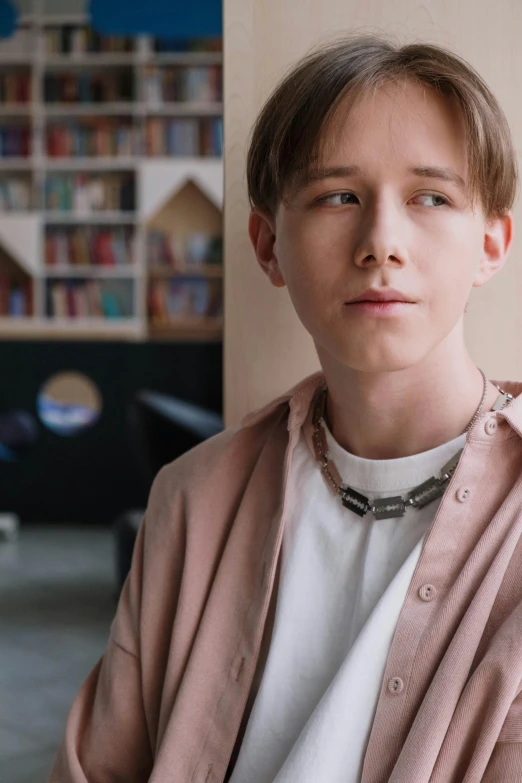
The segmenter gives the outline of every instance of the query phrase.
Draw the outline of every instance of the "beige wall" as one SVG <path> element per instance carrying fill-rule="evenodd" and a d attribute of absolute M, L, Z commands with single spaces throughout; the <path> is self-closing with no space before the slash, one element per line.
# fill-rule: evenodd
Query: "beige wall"
<path fill-rule="evenodd" d="M 281 75 L 312 46 L 345 31 L 373 32 L 380 29 L 395 35 L 403 43 L 422 40 L 450 47 L 474 66 L 487 81 L 508 116 L 519 155 L 522 148 L 522 104 L 519 97 L 519 85 L 522 74 L 522 3 L 509 0 L 460 0 L 452 3 L 375 0 L 362 3 L 349 0 L 224 0 L 225 200 L 224 220 L 225 258 L 224 410 L 226 427 L 236 423 L 247 412 L 270 400 L 319 367 L 313 343 L 294 313 L 286 289 L 274 289 L 257 264 L 247 233 L 248 209 L 245 180 L 246 141 L 257 112 Z M 467 347 L 476 362 L 491 379 L 522 380 L 522 360 L 518 336 L 522 331 L 522 272 L 519 256 L 518 224 L 522 225 L 521 200 L 514 209 L 515 237 L 506 266 L 494 279 L 480 288 L 473 288 L 465 318 Z"/>

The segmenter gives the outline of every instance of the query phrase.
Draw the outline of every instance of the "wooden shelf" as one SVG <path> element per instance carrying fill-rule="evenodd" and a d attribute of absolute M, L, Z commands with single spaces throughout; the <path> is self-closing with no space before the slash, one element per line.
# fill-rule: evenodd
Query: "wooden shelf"
<path fill-rule="evenodd" d="M 126 156 L 103 156 L 81 157 L 58 157 L 46 156 L 42 158 L 42 165 L 49 171 L 68 171 L 85 170 L 89 171 L 96 170 L 118 170 L 125 169 L 134 170 L 137 162 L 137 156 L 132 157 Z"/>
<path fill-rule="evenodd" d="M 108 340 L 117 339 L 130 339 L 134 340 L 142 338 L 142 330 L 140 324 L 134 319 L 106 319 L 92 319 L 14 318 L 2 317 L 0 321 L 0 339 L 46 340 L 51 339 L 60 340 L 83 339 L 87 340 L 96 339 Z"/>
<path fill-rule="evenodd" d="M 222 158 L 216 155 L 212 156 L 160 155 L 151 155 L 147 156 L 136 154 L 132 156 L 102 156 L 82 157 L 78 156 L 56 157 L 45 155 L 40 157 L 16 158 L 0 158 L 0 162 L 9 160 L 18 161 L 22 164 L 28 161 L 27 167 L 32 168 L 31 160 L 49 170 L 116 170 L 125 169 L 134 170 L 144 161 L 153 161 L 157 165 L 158 163 L 168 165 L 173 163 L 182 164 L 189 166 L 209 161 L 221 162 Z"/>
<path fill-rule="evenodd" d="M 149 339 L 158 340 L 199 340 L 203 339 L 207 340 L 218 341 L 222 340 L 223 332 L 223 319 L 220 317 L 198 317 L 190 318 L 180 318 L 179 321 L 172 321 L 168 324 L 163 325 L 149 324 Z"/>
<path fill-rule="evenodd" d="M 0 171 L 31 171 L 33 167 L 33 161 L 31 157 L 0 157 Z"/>
<path fill-rule="evenodd" d="M 133 67 L 138 61 L 135 53 L 118 53 L 105 52 L 101 53 L 91 53 L 47 54 L 45 57 L 45 68 L 74 70 L 75 68 L 94 67 Z"/>
<path fill-rule="evenodd" d="M 144 102 L 141 106 L 141 111 L 147 115 L 164 116 L 208 116 L 221 115 L 223 112 L 223 104 L 219 102 L 208 102 L 204 103 L 198 102 L 190 102 L 165 102 L 156 104 Z"/>
<path fill-rule="evenodd" d="M 93 115 L 98 116 L 123 115 L 134 115 L 139 109 L 139 104 L 132 102 L 110 102 L 88 103 L 76 103 L 73 102 L 69 103 L 44 103 L 42 113 L 49 117 L 53 117 Z"/>
<path fill-rule="evenodd" d="M 43 114 L 50 117 L 93 115 L 100 116 L 142 114 L 160 116 L 208 116 L 221 115 L 223 111 L 223 102 L 194 102 L 186 101 L 184 102 L 164 102 L 160 103 L 138 102 L 61 103 L 44 103 Z"/>
<path fill-rule="evenodd" d="M 33 58 L 30 54 L 0 53 L 0 67 L 5 66 L 10 66 L 21 65 L 31 67 Z"/>
<path fill-rule="evenodd" d="M 32 111 L 32 104 L 16 103 L 0 103 L 0 117 L 25 117 L 30 118 Z"/>
<path fill-rule="evenodd" d="M 44 277 L 51 278 L 71 277 L 72 278 L 124 278 L 134 279 L 136 275 L 136 268 L 130 265 L 126 266 L 104 266 L 88 265 L 66 266 L 56 265 L 58 266 L 47 266 L 43 273 Z"/>
<path fill-rule="evenodd" d="M 152 277 L 157 278 L 168 278 L 181 276 L 188 277 L 204 277 L 219 278 L 223 276 L 223 269 L 221 265 L 213 265 L 210 264 L 197 267 L 185 267 L 178 269 L 173 269 L 168 267 L 158 266 L 154 266 L 147 269 L 148 274 Z"/>
<path fill-rule="evenodd" d="M 73 212 L 61 211 L 48 211 L 42 213 L 44 222 L 51 224 L 115 224 L 117 225 L 122 223 L 131 224 L 135 223 L 137 219 L 135 213 L 115 212 L 108 211 L 104 212 L 102 211 L 82 214 Z"/>
<path fill-rule="evenodd" d="M 178 52 L 166 53 L 154 52 L 139 64 L 148 65 L 152 64 L 160 66 L 165 65 L 221 65 L 223 62 L 223 52 Z"/>
<path fill-rule="evenodd" d="M 223 52 L 201 52 L 153 53 L 143 56 L 137 53 L 116 53 L 106 52 L 96 53 L 92 52 L 80 53 L 71 52 L 70 54 L 45 54 L 45 66 L 55 70 L 63 68 L 72 70 L 75 68 L 111 66 L 120 67 L 133 67 L 137 65 L 145 67 L 152 65 L 159 67 L 173 65 L 190 66 L 219 65 L 223 63 Z M 0 66 L 5 63 L 9 65 L 18 64 L 30 66 L 32 61 L 30 55 L 0 55 Z"/>

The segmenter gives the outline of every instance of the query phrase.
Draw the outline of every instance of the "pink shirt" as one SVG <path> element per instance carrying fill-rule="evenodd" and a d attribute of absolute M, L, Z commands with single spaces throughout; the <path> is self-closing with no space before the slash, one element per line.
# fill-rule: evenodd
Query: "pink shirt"
<path fill-rule="evenodd" d="M 276 604 L 282 539 L 287 507 L 287 475 L 301 427 L 309 439 L 311 403 L 325 376 L 317 372 L 242 421 L 198 446 L 161 470 L 152 487 L 146 514 L 137 538 L 132 568 L 121 598 L 104 655 L 87 678 L 74 703 L 49 783 L 221 783 L 230 777 L 266 661 Z M 522 489 L 522 382 L 492 381 L 517 398 L 502 411 L 485 413 L 475 422 L 427 536 L 401 610 L 389 653 L 363 767 L 361 783 L 506 783 L 522 780 Z"/>

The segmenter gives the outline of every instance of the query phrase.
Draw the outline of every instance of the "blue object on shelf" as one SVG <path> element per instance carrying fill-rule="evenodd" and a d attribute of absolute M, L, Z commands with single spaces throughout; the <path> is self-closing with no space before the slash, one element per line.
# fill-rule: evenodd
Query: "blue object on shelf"
<path fill-rule="evenodd" d="M 102 34 L 115 35 L 136 35 L 143 34 L 161 37 L 191 38 L 222 37 L 222 0 L 198 0 L 192 3 L 185 0 L 127 0 L 89 0 L 88 10 L 93 28 Z"/>
<path fill-rule="evenodd" d="M 18 10 L 11 0 L 0 0 L 0 38 L 8 38 L 12 36 L 17 28 L 18 20 Z"/>

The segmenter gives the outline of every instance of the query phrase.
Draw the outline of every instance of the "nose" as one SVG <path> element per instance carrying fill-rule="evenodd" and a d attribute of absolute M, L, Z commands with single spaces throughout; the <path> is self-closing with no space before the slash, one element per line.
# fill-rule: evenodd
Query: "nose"
<path fill-rule="evenodd" d="M 383 196 L 363 208 L 360 230 L 354 256 L 356 264 L 366 266 L 370 264 L 381 266 L 388 264 L 400 264 L 404 263 L 403 252 L 405 241 L 404 233 L 405 228 L 398 208 L 390 195 Z"/>

